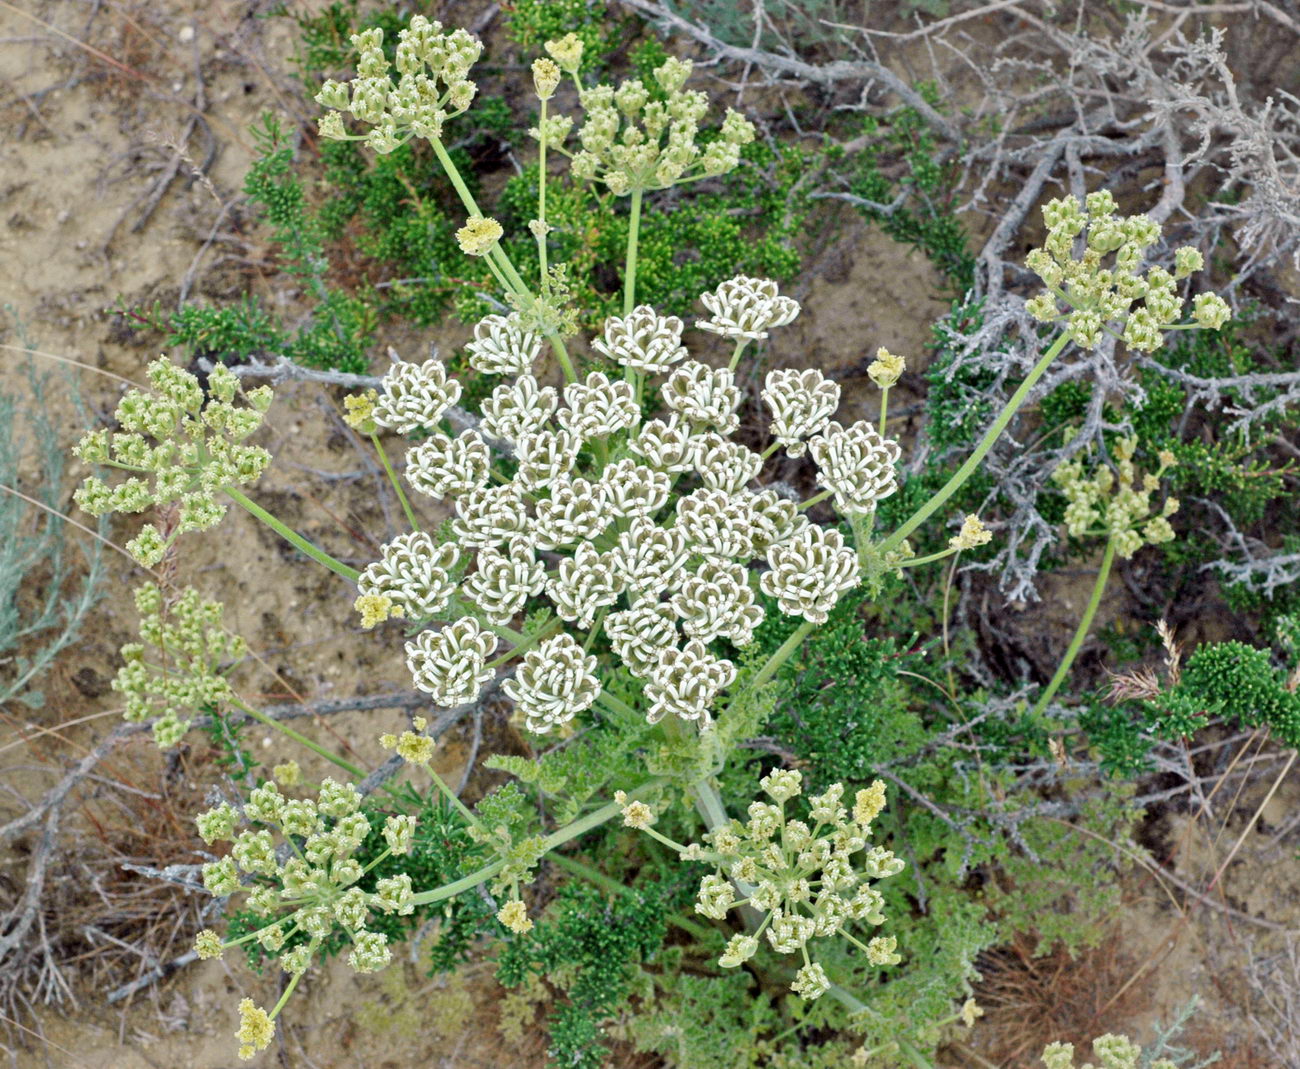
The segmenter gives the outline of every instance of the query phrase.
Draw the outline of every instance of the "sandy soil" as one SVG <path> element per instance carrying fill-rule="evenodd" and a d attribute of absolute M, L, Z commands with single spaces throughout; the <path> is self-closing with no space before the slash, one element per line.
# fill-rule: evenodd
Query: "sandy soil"
<path fill-rule="evenodd" d="M 174 305 L 180 289 L 224 300 L 248 289 L 291 309 L 298 297 L 275 272 L 262 236 L 243 215 L 237 195 L 253 151 L 247 127 L 264 107 L 293 115 L 301 103 L 289 75 L 293 25 L 266 15 L 268 4 L 226 2 L 195 5 L 169 0 L 161 5 L 34 3 L 0 9 L 0 201 L 0 293 L 40 351 L 134 380 L 154 353 L 152 336 L 111 310 L 113 303 Z M 313 700 L 378 692 L 406 685 L 397 632 L 358 637 L 343 583 L 317 570 L 295 565 L 290 586 L 282 582 L 292 551 L 248 517 L 238 513 L 215 534 L 185 540 L 181 569 L 190 582 L 227 603 L 227 622 L 259 655 L 239 681 L 250 700 Z M 541 1029 L 525 1050 L 507 1048 L 495 1027 L 500 992 L 487 970 L 431 982 L 414 960 L 380 977 L 360 978 L 338 965 L 313 976 L 282 1019 L 279 1064 L 305 1067 L 542 1066 Z M 73 986 L 77 1002 L 42 1009 L 37 1023 L 44 1039 L 16 1056 L 21 1066 L 214 1068 L 234 1065 L 234 1005 L 245 994 L 264 1004 L 274 1001 L 276 977 L 258 977 L 234 961 L 191 966 L 137 995 L 125 1010 L 106 1008 L 94 987 Z M 814 257 L 799 293 L 804 314 L 772 343 L 768 365 L 846 367 L 881 345 L 908 355 L 921 354 L 931 321 L 946 308 L 929 263 L 843 212 L 831 244 Z M 282 389 L 267 424 L 276 462 L 256 496 L 341 558 L 365 563 L 399 523 L 376 472 L 335 417 L 337 398 L 314 386 Z M 109 551 L 104 598 L 47 682 L 45 708 L 6 716 L 5 744 L 28 740 L 4 775 L 21 796 L 33 797 L 55 780 L 67 758 L 85 753 L 115 720 L 117 707 L 107 686 L 134 621 L 126 596 L 141 575 L 127 560 Z M 174 822 L 142 841 L 139 816 L 112 787 L 86 802 L 76 832 L 96 825 L 105 844 L 148 865 L 183 859 L 202 846 L 186 824 L 216 773 L 201 745 L 168 767 L 143 740 L 124 745 L 105 767 L 106 777 L 142 791 L 163 776 Z M 1149 1014 L 1163 1014 L 1224 973 L 1206 947 L 1228 957 L 1242 930 L 1223 931 L 1227 915 L 1206 906 L 1181 923 L 1166 897 L 1139 879 L 1118 929 L 1136 960 L 1171 951 L 1134 981 L 1152 990 Z M 1291 852 L 1255 830 L 1216 890 L 1234 909 L 1297 924 Z M 1196 882 L 1214 869 L 1254 806 L 1244 799 L 1189 828 L 1173 820 L 1164 831 L 1183 879 Z M 366 766 L 378 760 L 377 735 L 401 724 L 396 712 L 345 715 L 317 725 Z M 204 902 L 177 892 L 166 899 L 182 923 L 154 948 L 163 959 L 185 950 Z M 75 377 L 91 410 L 110 411 L 121 385 L 88 369 Z M 1 349 L 0 386 L 22 390 L 17 354 Z M 1235 1034 L 1226 996 L 1205 1018 L 1217 1036 Z M 392 337 L 398 347 L 460 341 L 465 329 L 454 325 L 437 337 Z M 466 751 L 463 730 L 448 737 L 447 772 Z M 62 393 L 69 443 L 84 422 Z M 1266 811 L 1270 828 L 1286 822 L 1280 794 Z M 110 971 L 117 984 L 146 967 L 137 961 Z M 849 408 L 873 402 L 849 379 Z M 254 745 L 281 757 L 280 742 L 253 734 Z M 1078 605 L 1052 598 L 1063 619 L 1075 620 Z M 0 328 L 0 344 L 18 343 L 11 317 Z M 208 242 L 213 233 L 235 233 L 238 243 Z M 58 878 L 78 880 L 73 857 Z M 120 543 L 133 532 L 123 523 L 111 532 Z M 1226 818 L 1223 842 L 1205 842 Z M 190 172 L 215 151 L 201 180 Z"/>

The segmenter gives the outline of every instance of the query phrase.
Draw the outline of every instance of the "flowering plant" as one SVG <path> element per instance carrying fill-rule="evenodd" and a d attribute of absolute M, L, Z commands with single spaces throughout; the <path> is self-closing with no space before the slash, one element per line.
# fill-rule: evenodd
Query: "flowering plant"
<path fill-rule="evenodd" d="M 356 35 L 357 77 L 321 87 L 322 136 L 361 139 L 381 154 L 410 138 L 427 139 L 466 208 L 459 246 L 489 264 L 506 304 L 477 322 L 465 353 L 474 372 L 499 380 L 474 414 L 457 407 L 466 393 L 441 360 L 394 363 L 376 388 L 347 398 L 347 423 L 372 438 L 411 524 L 360 571 L 333 558 L 244 495 L 271 458 L 246 442 L 272 399 L 264 387 L 237 407 L 238 377 L 219 366 L 206 385 L 162 359 L 149 368 L 154 393 L 129 393 L 117 413 L 123 432 L 92 431 L 78 455 L 128 474 L 116 487 L 92 475 L 78 496 L 89 512 L 159 510 L 164 520 L 131 543 L 141 565 L 159 565 L 181 532 L 212 527 L 232 500 L 354 586 L 360 625 L 388 642 L 399 620 L 412 684 L 434 707 L 470 707 L 499 685 L 531 735 L 563 741 L 600 722 L 616 723 L 642 767 L 620 783 L 598 778 L 573 800 L 572 820 L 550 831 L 499 796 L 471 811 L 429 766 L 435 748 L 425 716 L 381 742 L 428 777 L 474 843 L 462 875 L 433 887 L 373 871 L 412 850 L 413 816 L 368 814 L 357 783 L 324 779 L 308 797 L 285 796 L 274 782 L 254 788 L 239 807 L 224 802 L 198 819 L 204 841 L 233 843 L 228 854 L 204 866 L 204 884 L 217 897 L 240 896 L 258 922 L 243 935 L 200 934 L 200 956 L 254 943 L 291 975 L 283 997 L 269 1012 L 241 1002 L 240 1057 L 251 1057 L 271 1041 L 277 1016 L 314 957 L 340 936 L 357 971 L 382 969 L 391 953 L 375 918 L 411 913 L 483 887 L 503 928 L 521 938 L 534 926 L 524 892 L 559 847 L 619 817 L 688 862 L 712 867 L 699 881 L 696 912 L 729 927 L 719 966 L 737 969 L 765 949 L 803 959 L 788 988 L 808 1002 L 829 996 L 858 1016 L 871 1011 L 808 952 L 820 940 L 845 941 L 875 967 L 900 962 L 894 937 L 857 938 L 857 925 L 888 926 L 876 882 L 898 874 L 904 862 L 869 839 L 886 799 L 880 780 L 846 804 L 839 783 L 808 799 L 807 819 L 786 813 L 803 786 L 797 769 L 769 771 L 744 823 L 726 813 L 717 778 L 762 719 L 765 688 L 849 589 L 982 545 L 993 536 L 975 516 L 964 516 L 944 551 L 918 558 L 907 541 L 969 478 L 1046 368 L 1072 342 L 1091 348 L 1107 331 L 1139 349 L 1155 344 L 1182 312 L 1171 284 L 1198 266 L 1182 251 L 1175 274 L 1141 266 L 1160 229 L 1143 217 L 1115 219 L 1113 201 L 1097 196 L 1048 204 L 1049 241 L 1028 260 L 1049 287 L 1033 314 L 1063 328 L 952 480 L 886 537 L 874 531 L 878 503 L 898 491 L 901 445 L 887 435 L 887 400 L 905 361 L 881 348 L 868 373 L 881 393 L 878 419 L 841 414 L 841 387 L 817 369 L 767 371 L 760 394 L 770 439 L 758 450 L 737 439 L 745 393 L 737 370 L 768 336 L 799 316 L 800 305 L 767 280 L 736 275 L 702 296 L 696 328 L 635 301 L 638 228 L 643 195 L 732 170 L 754 127 L 735 111 L 700 145 L 708 98 L 685 87 L 692 65 L 672 58 L 654 71 L 654 84 L 582 85 L 580 41 L 552 40 L 532 71 L 539 103 L 537 216 L 531 223 L 542 270 L 530 286 L 502 248 L 503 227 L 481 212 L 442 142 L 447 124 L 471 106 L 479 41 L 415 15 L 388 56 L 379 29 Z M 575 325 L 563 268 L 547 264 L 547 151 L 564 156 L 573 175 L 627 201 L 630 218 L 621 315 L 608 317 L 586 363 L 568 351 Z M 217 641 L 218 608 L 150 586 L 140 597 L 145 641 L 176 654 L 193 683 L 150 688 L 141 647 L 132 647 L 121 680 L 134 716 L 149 716 L 159 695 L 158 743 L 173 745 L 186 730 L 185 710 L 236 708 L 290 734 L 360 781 L 363 771 L 243 702 L 217 667 L 236 651 Z M 1156 519 L 1130 465 L 1118 475 L 1123 498 L 1105 514 L 1122 552 L 1170 536 L 1167 507 Z M 767 463 L 778 454 L 807 463 L 820 489 L 805 499 L 763 480 Z M 1111 484 L 1070 468 L 1060 476 L 1076 496 L 1071 526 L 1099 521 L 1098 501 Z M 747 654 L 771 611 L 799 621 L 785 642 L 761 661 Z M 682 823 L 686 799 L 706 824 L 698 842 L 682 846 L 656 827 L 666 813 Z M 380 434 L 420 436 L 405 452 L 404 486 L 384 452 Z M 548 111 L 567 74 L 583 120 Z M 1213 328 L 1224 319 L 1219 298 L 1201 295 L 1195 321 Z M 448 512 L 441 528 L 421 523 L 413 500 Z M 364 863 L 357 852 L 377 832 L 385 846 Z M 349 134 L 343 112 L 371 130 Z"/>

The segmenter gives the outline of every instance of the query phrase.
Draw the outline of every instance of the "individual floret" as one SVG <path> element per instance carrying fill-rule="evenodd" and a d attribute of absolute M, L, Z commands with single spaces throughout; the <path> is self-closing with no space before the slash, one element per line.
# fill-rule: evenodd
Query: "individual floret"
<path fill-rule="evenodd" d="M 438 705 L 451 708 L 476 701 L 483 686 L 493 678 L 493 670 L 485 664 L 498 645 L 497 635 L 483 629 L 473 617 L 463 617 L 441 630 L 423 632 L 414 640 L 406 644 L 407 663 L 417 689 L 429 694 Z"/>
<path fill-rule="evenodd" d="M 741 275 L 723 282 L 713 292 L 702 295 L 701 300 L 711 317 L 695 323 L 699 329 L 737 340 L 759 340 L 767 338 L 770 328 L 787 325 L 797 317 L 801 308 L 795 299 L 779 294 L 776 282 Z"/>
<path fill-rule="evenodd" d="M 515 678 L 504 683 L 502 689 L 524 715 L 528 730 L 543 735 L 572 720 L 574 716 L 590 707 L 601 693 L 601 686 L 596 673 L 596 657 L 586 654 L 570 634 L 562 633 L 546 640 L 526 653 L 519 664 Z"/>
<path fill-rule="evenodd" d="M 420 364 L 399 361 L 393 364 L 383 378 L 373 417 L 378 425 L 401 434 L 408 434 L 420 429 L 435 427 L 448 408 L 456 404 L 461 394 L 460 384 L 447 376 L 445 367 L 441 361 L 432 359 Z"/>
<path fill-rule="evenodd" d="M 808 447 L 818 468 L 818 481 L 833 493 L 837 509 L 845 514 L 865 514 L 874 511 L 877 502 L 897 491 L 895 466 L 900 455 L 900 447 L 894 440 L 882 438 L 871 422 L 859 421 L 846 428 L 833 421 L 828 424 L 821 435 L 811 440 Z"/>

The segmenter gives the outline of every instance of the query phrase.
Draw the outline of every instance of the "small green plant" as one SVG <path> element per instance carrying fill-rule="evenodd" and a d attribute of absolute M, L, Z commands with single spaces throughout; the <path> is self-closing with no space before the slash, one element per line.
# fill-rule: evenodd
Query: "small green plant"
<path fill-rule="evenodd" d="M 0 481 L 5 491 L 0 498 L 0 662 L 7 668 L 0 683 L 0 704 L 16 700 L 34 709 L 43 704 L 44 694 L 35 684 L 61 651 L 76 641 L 88 611 L 98 599 L 103 575 L 101 544 L 94 541 L 86 554 L 85 573 L 79 577 L 77 563 L 69 552 L 63 515 L 67 460 L 47 407 L 52 385 L 49 375 L 39 375 L 29 357 L 24 370 L 30 394 L 23 402 L 11 394 L 0 394 Z M 25 351 L 33 348 L 15 316 L 16 333 Z M 35 455 L 37 467 L 34 472 L 25 469 L 25 458 Z M 80 411 L 79 396 L 73 391 L 69 394 Z M 34 606 L 25 601 L 34 596 Z"/>

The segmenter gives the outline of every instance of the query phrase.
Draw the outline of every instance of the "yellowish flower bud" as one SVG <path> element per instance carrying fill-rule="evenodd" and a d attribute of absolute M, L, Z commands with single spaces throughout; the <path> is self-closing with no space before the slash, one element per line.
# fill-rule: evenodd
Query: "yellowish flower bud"
<path fill-rule="evenodd" d="M 503 229 L 500 223 L 493 219 L 480 216 L 473 216 L 468 219 L 466 225 L 456 231 L 456 239 L 462 251 L 471 256 L 482 256 L 487 254 L 499 241 L 503 234 Z"/>
<path fill-rule="evenodd" d="M 296 761 L 290 761 L 274 766 L 272 770 L 272 778 L 282 787 L 289 789 L 297 786 L 301 781 L 301 770 Z"/>
<path fill-rule="evenodd" d="M 266 1011 L 255 1005 L 251 999 L 245 998 L 239 1003 L 240 1024 L 235 1036 L 240 1043 L 238 1055 L 241 1060 L 251 1060 L 258 1051 L 266 1049 L 275 1035 L 275 1024 Z"/>
<path fill-rule="evenodd" d="M 879 389 L 887 389 L 893 386 L 899 379 L 905 367 L 904 358 L 890 353 L 882 346 L 877 352 L 876 358 L 869 366 L 867 370 L 870 377 Z"/>
<path fill-rule="evenodd" d="M 654 812 L 646 803 L 639 801 L 629 801 L 626 793 L 620 790 L 615 792 L 615 802 L 623 807 L 622 811 L 625 826 L 640 830 L 644 830 L 654 824 L 656 820 Z"/>
<path fill-rule="evenodd" d="M 372 388 L 360 394 L 350 395 L 344 398 L 344 421 L 352 428 L 366 434 L 374 433 L 376 426 L 373 416 L 378 396 L 377 391 Z"/>
<path fill-rule="evenodd" d="M 864 827 L 868 826 L 884 808 L 886 801 L 885 793 L 886 789 L 884 782 L 877 778 L 868 789 L 859 790 L 856 794 L 852 812 L 854 821 Z"/>
<path fill-rule="evenodd" d="M 541 58 L 533 63 L 532 68 L 535 90 L 540 100 L 549 100 L 553 95 L 560 82 L 562 74 L 556 63 L 549 59 Z"/>
<path fill-rule="evenodd" d="M 371 593 L 358 596 L 354 603 L 354 609 L 361 614 L 363 629 L 369 630 L 391 617 L 402 615 L 400 608 L 396 606 L 388 595 Z"/>
<path fill-rule="evenodd" d="M 986 544 L 991 540 L 992 535 L 975 515 L 967 515 L 964 520 L 960 532 L 949 540 L 949 544 L 953 549 L 964 550 Z"/>
<path fill-rule="evenodd" d="M 397 740 L 395 751 L 406 761 L 411 764 L 423 765 L 428 764 L 434 754 L 435 744 L 434 739 L 406 730 Z"/>
<path fill-rule="evenodd" d="M 194 945 L 195 952 L 200 959 L 207 960 L 220 958 L 222 953 L 221 939 L 218 933 L 211 929 L 204 929 L 197 934 Z"/>
<path fill-rule="evenodd" d="M 496 915 L 499 922 L 516 934 L 525 934 L 533 928 L 533 923 L 528 916 L 525 904 L 520 900 L 513 900 L 505 904 Z"/>
<path fill-rule="evenodd" d="M 582 41 L 573 33 L 569 33 L 562 38 L 546 42 L 544 46 L 547 52 L 561 69 L 571 74 L 576 74 L 581 62 L 584 46 Z"/>

